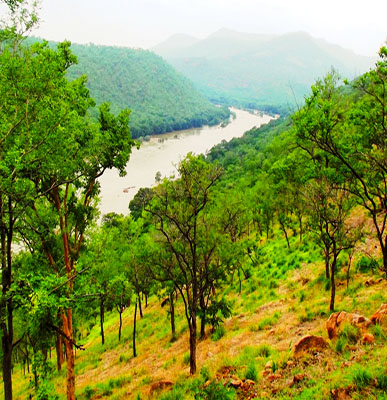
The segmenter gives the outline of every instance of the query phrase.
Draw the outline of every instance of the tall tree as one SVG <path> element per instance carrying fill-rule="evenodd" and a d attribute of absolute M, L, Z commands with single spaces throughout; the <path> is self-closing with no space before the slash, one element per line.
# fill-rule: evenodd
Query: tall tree
<path fill-rule="evenodd" d="M 381 269 L 387 276 L 387 129 L 386 123 L 387 107 L 386 87 L 387 83 L 387 49 L 383 46 L 380 51 L 380 59 L 377 63 L 375 68 L 362 76 L 349 85 L 350 89 L 346 96 L 344 88 L 339 86 L 340 80 L 335 72 L 330 73 L 322 80 L 317 81 L 312 88 L 312 95 L 306 99 L 305 106 L 294 115 L 293 119 L 300 146 L 309 154 L 312 159 L 324 166 L 328 164 L 337 171 L 330 178 L 336 180 L 347 181 L 347 190 L 356 196 L 358 203 L 364 207 L 372 218 L 383 259 Z"/>
<path fill-rule="evenodd" d="M 189 154 L 177 167 L 179 178 L 175 180 L 166 179 L 155 189 L 153 199 L 146 209 L 150 214 L 159 234 L 156 239 L 160 241 L 174 256 L 176 262 L 166 267 L 166 273 L 181 295 L 184 303 L 187 322 L 189 327 L 190 355 L 190 374 L 196 374 L 196 355 L 197 317 L 201 299 L 213 284 L 219 275 L 219 264 L 213 261 L 219 248 L 218 229 L 214 217 L 210 212 L 213 201 L 212 193 L 214 184 L 218 181 L 222 172 L 220 168 L 206 163 L 200 158 Z"/>

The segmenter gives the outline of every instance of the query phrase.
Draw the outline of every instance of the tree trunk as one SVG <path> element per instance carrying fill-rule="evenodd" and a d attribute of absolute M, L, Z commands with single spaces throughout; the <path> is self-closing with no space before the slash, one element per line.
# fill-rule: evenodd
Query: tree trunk
<path fill-rule="evenodd" d="M 325 259 L 325 265 L 326 279 L 330 279 L 330 273 L 329 268 L 330 270 L 329 255 L 329 250 L 325 249 L 324 253 Z"/>
<path fill-rule="evenodd" d="M 143 318 L 142 306 L 141 303 L 140 294 L 138 294 L 138 303 L 140 315 L 141 318 Z"/>
<path fill-rule="evenodd" d="M 189 324 L 190 336 L 189 340 L 190 342 L 190 375 L 194 375 L 196 372 L 196 334 L 197 330 L 196 321 L 196 313 L 192 312 L 191 319 L 191 323 Z"/>
<path fill-rule="evenodd" d="M 205 326 L 206 322 L 205 315 L 205 304 L 204 295 L 201 295 L 200 298 L 201 317 L 200 338 L 200 339 L 204 339 L 205 337 Z"/>
<path fill-rule="evenodd" d="M 136 353 L 136 326 L 137 308 L 137 300 L 135 303 L 134 317 L 133 328 L 133 357 L 135 358 L 137 354 Z"/>
<path fill-rule="evenodd" d="M 335 276 L 336 265 L 337 257 L 335 254 L 331 266 L 330 276 L 331 280 L 331 292 L 330 307 L 330 311 L 333 312 L 334 312 L 335 300 Z"/>
<path fill-rule="evenodd" d="M 58 332 L 56 335 L 56 339 L 55 343 L 56 345 L 57 363 L 57 371 L 60 371 L 62 367 L 63 361 L 63 342 L 62 337 Z"/>
<path fill-rule="evenodd" d="M 104 333 L 104 301 L 102 297 L 100 299 L 100 322 L 101 334 L 102 344 L 103 346 L 105 342 Z"/>
<path fill-rule="evenodd" d="M 171 325 L 172 339 L 175 339 L 176 335 L 175 326 L 175 314 L 174 307 L 173 292 L 169 294 L 170 312 L 170 319 Z"/>
<path fill-rule="evenodd" d="M 122 323 L 122 308 L 120 308 L 119 313 L 119 322 L 120 320 L 119 325 L 119 342 L 121 339 Z"/>
<path fill-rule="evenodd" d="M 2 293 L 3 297 L 1 301 L 1 305 L 0 312 L 2 316 L 1 326 L 2 336 L 2 346 L 3 356 L 2 365 L 4 392 L 4 400 L 12 400 L 12 362 L 13 340 L 13 306 L 12 297 L 8 295 L 12 281 L 12 260 L 11 245 L 13 237 L 13 221 L 12 204 L 10 199 L 8 199 L 8 230 L 4 225 L 4 212 L 2 198 L 0 193 L 0 218 L 2 223 L 1 232 L 1 254 L 2 284 Z"/>
<path fill-rule="evenodd" d="M 73 337 L 72 314 L 72 310 L 67 308 L 67 312 L 62 313 L 62 317 L 64 332 L 66 336 L 64 340 L 65 344 L 66 359 L 67 371 L 66 379 L 67 393 L 67 400 L 75 400 L 75 360 L 73 348 Z"/>

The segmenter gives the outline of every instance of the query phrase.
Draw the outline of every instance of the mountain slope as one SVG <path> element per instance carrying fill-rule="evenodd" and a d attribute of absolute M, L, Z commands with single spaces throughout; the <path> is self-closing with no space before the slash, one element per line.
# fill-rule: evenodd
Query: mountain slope
<path fill-rule="evenodd" d="M 90 45 L 81 45 L 75 44 L 71 47 L 78 58 L 79 64 L 71 68 L 69 75 L 70 79 L 85 73 L 88 77 L 88 86 L 97 104 L 108 100 L 115 112 L 123 108 L 128 108 L 132 109 L 131 120 L 131 128 L 132 136 L 136 137 L 201 126 L 205 124 L 216 124 L 229 115 L 229 111 L 214 106 L 185 78 L 178 73 L 160 57 L 146 50 Z"/>
<path fill-rule="evenodd" d="M 168 41 L 169 51 L 165 53 L 161 44 L 153 48 L 155 52 L 166 58 L 173 66 L 196 84 L 207 98 L 216 103 L 238 105 L 271 109 L 267 106 L 294 108 L 297 102 L 301 102 L 313 82 L 325 74 L 333 67 L 348 78 L 352 78 L 373 66 L 374 60 L 369 57 L 358 56 L 351 51 L 315 38 L 304 32 L 297 32 L 279 36 L 245 34 L 222 29 L 203 40 L 172 51 L 172 40 Z"/>

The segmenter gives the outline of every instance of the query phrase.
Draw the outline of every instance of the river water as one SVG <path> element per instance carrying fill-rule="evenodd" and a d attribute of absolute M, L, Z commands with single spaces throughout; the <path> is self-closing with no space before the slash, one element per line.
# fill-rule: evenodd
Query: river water
<path fill-rule="evenodd" d="M 204 154 L 214 146 L 224 140 L 228 141 L 235 137 L 240 137 L 247 131 L 254 127 L 258 127 L 270 121 L 273 118 L 267 115 L 254 114 L 236 109 L 231 109 L 236 115 L 235 119 L 231 118 L 231 122 L 225 127 L 220 126 L 196 128 L 154 136 L 147 142 L 143 142 L 139 150 L 134 149 L 126 169 L 127 175 L 121 178 L 115 170 L 107 170 L 99 180 L 101 185 L 101 201 L 99 207 L 102 215 L 111 212 L 121 213 L 125 215 L 129 212 L 128 205 L 130 201 L 141 187 L 150 187 L 154 185 L 156 173 L 160 172 L 162 177 L 172 175 L 176 171 L 174 166 L 190 152 L 197 154 Z"/>

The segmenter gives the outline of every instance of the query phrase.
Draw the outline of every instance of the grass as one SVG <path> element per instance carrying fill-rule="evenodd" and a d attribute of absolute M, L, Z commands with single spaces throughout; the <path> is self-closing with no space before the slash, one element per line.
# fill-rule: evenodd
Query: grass
<path fill-rule="evenodd" d="M 259 263 L 247 265 L 250 277 L 243 282 L 240 294 L 238 279 L 234 279 L 234 290 L 225 285 L 224 294 L 232 304 L 233 315 L 211 335 L 208 327 L 206 339 L 198 341 L 197 360 L 198 374 L 193 378 L 189 377 L 189 334 L 181 300 L 176 302 L 176 339 L 171 341 L 170 325 L 166 311 L 162 309 L 156 296 L 150 297 L 148 309 L 144 307 L 144 318 L 137 319 L 137 358 L 132 357 L 133 307 L 124 312 L 122 339 L 118 342 L 118 313 L 107 313 L 105 322 L 106 342 L 104 346 L 100 342 L 99 325 L 82 327 L 85 352 L 77 352 L 76 366 L 77 376 L 77 399 L 86 400 L 98 396 L 111 399 L 148 399 L 152 383 L 167 379 L 174 383 L 172 389 L 155 393 L 151 399 L 234 399 L 237 393 L 227 385 L 229 377 L 224 375 L 224 368 L 233 368 L 231 374 L 241 379 L 250 379 L 256 382 L 259 394 L 266 393 L 266 398 L 291 399 L 330 399 L 332 389 L 344 389 L 349 386 L 353 387 L 350 395 L 354 398 L 386 398 L 387 382 L 385 367 L 387 331 L 385 327 L 377 325 L 371 328 L 376 340 L 375 344 L 365 347 L 359 343 L 359 333 L 351 326 L 345 326 L 339 337 L 325 352 L 316 355 L 312 353 L 297 361 L 292 358 L 292 347 L 299 338 L 307 334 L 321 335 L 327 340 L 325 322 L 329 315 L 329 292 L 324 274 L 324 265 L 318 248 L 307 238 L 300 244 L 298 238 L 290 236 L 290 251 L 284 239 L 264 241 L 260 244 Z M 337 286 L 336 309 L 359 313 L 368 317 L 387 301 L 387 281 L 374 286 L 364 287 L 364 281 L 372 271 L 362 272 L 354 268 L 348 290 L 345 284 Z M 16 365 L 14 382 L 15 398 L 25 400 L 29 396 L 28 380 Z M 64 399 L 64 385 L 65 371 L 53 374 L 52 380 L 60 399 Z M 271 362 L 271 372 L 281 376 L 271 383 L 263 374 L 267 362 Z M 306 375 L 304 379 L 289 387 L 289 383 L 296 374 Z"/>

